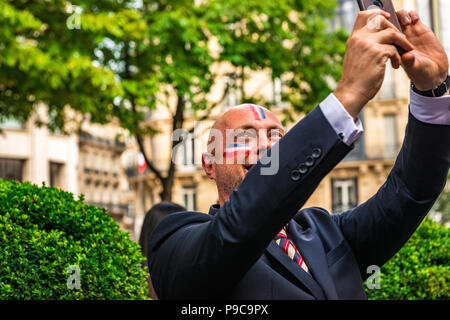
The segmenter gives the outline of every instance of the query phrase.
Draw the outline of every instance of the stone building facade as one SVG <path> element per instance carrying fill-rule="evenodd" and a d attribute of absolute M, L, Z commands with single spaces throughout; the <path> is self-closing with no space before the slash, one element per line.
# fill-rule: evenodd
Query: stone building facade
<path fill-rule="evenodd" d="M 365 132 L 356 144 L 354 150 L 331 172 L 326 176 L 304 206 L 320 206 L 332 213 L 342 212 L 362 203 L 374 195 L 384 182 L 394 163 L 404 137 L 408 114 L 409 92 L 409 81 L 403 70 L 395 70 L 388 64 L 384 84 L 377 96 L 368 104 L 360 116 Z M 208 119 L 199 123 L 197 132 L 191 135 L 177 157 L 178 165 L 173 192 L 173 201 L 185 206 L 190 210 L 208 212 L 209 206 L 218 201 L 215 183 L 207 178 L 201 167 L 201 154 L 206 148 L 208 130 L 220 114 L 232 106 L 241 103 L 238 92 L 230 91 L 226 101 L 213 111 Z M 162 133 L 146 140 L 148 155 L 159 169 L 166 169 L 171 155 L 169 151 L 171 120 L 170 114 L 163 108 L 157 108 L 148 118 Z M 450 10 L 445 11 L 441 9 L 450 4 L 445 1 L 428 0 L 428 4 L 422 0 L 394 0 L 395 7 L 410 10 L 418 10 L 425 22 L 441 27 L 437 33 L 447 50 L 450 46 L 448 20 L 445 16 Z M 134 174 L 129 176 L 131 187 L 137 191 L 136 202 L 136 221 L 135 230 L 138 231 L 143 220 L 144 213 L 154 204 L 160 201 L 159 196 L 160 188 L 153 174 L 149 171 L 139 175 L 134 169 Z M 355 0 L 340 0 L 336 19 L 330 22 L 330 28 L 343 28 L 350 32 L 358 10 Z M 270 94 L 265 98 L 272 102 L 279 98 L 282 85 L 271 81 L 267 74 L 259 73 L 254 75 L 247 85 Z M 195 119 L 187 115 L 184 128 L 190 128 L 195 125 Z M 283 105 L 282 101 L 278 101 L 278 107 L 271 110 L 281 116 Z M 439 12 L 440 16 L 431 17 L 431 12 Z M 436 5 L 440 5 L 440 10 L 436 10 Z M 290 129 L 291 123 L 286 129 Z"/>

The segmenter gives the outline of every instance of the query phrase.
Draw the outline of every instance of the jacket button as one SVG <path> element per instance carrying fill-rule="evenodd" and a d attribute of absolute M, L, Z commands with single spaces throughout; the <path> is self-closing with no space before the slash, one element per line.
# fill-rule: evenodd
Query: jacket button
<path fill-rule="evenodd" d="M 319 148 L 314 148 L 312 151 L 312 157 L 316 159 L 317 159 L 321 156 L 322 150 Z"/>
<path fill-rule="evenodd" d="M 308 170 L 308 167 L 304 164 L 303 163 L 299 165 L 298 170 L 301 174 L 305 174 Z"/>
<path fill-rule="evenodd" d="M 313 166 L 313 165 L 315 161 L 313 157 L 311 156 L 309 156 L 307 157 L 305 162 L 306 166 L 310 167 Z"/>
<path fill-rule="evenodd" d="M 299 181 L 301 177 L 301 173 L 297 170 L 293 169 L 295 170 L 292 170 L 291 175 L 291 179 L 294 181 Z"/>

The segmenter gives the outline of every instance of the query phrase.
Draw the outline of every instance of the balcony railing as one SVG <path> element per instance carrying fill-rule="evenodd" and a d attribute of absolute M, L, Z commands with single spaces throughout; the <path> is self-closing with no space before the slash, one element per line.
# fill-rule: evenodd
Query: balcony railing
<path fill-rule="evenodd" d="M 111 203 L 93 202 L 86 202 L 90 205 L 91 205 L 106 209 L 107 212 L 113 214 L 120 214 L 127 215 L 129 211 L 129 205 L 127 204 L 115 204 Z"/>
<path fill-rule="evenodd" d="M 344 161 L 349 161 L 372 160 L 392 160 L 396 158 L 400 150 L 400 146 L 396 143 L 383 145 L 364 145 L 360 142 L 356 142 L 354 148 L 344 159 Z"/>
<path fill-rule="evenodd" d="M 87 132 L 83 131 L 82 130 L 79 134 L 80 141 L 84 141 L 108 147 L 114 147 L 122 149 L 126 148 L 125 147 L 125 143 L 120 141 L 116 139 L 113 140 L 95 136 Z"/>

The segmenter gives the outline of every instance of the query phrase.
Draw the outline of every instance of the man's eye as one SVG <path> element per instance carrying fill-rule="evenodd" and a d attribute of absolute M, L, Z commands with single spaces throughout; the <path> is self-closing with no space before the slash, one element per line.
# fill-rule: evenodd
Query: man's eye
<path fill-rule="evenodd" d="M 255 136 L 255 134 L 251 131 L 241 131 L 243 132 L 239 132 L 236 136 L 236 138 L 254 138 Z"/>
<path fill-rule="evenodd" d="M 282 136 L 281 132 L 277 130 L 271 130 L 270 134 L 270 138 L 275 139 L 280 139 Z"/>

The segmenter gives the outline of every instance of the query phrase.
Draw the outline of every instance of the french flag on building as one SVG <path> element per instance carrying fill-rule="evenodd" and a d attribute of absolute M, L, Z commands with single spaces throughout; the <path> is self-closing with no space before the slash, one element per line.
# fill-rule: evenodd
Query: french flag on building
<path fill-rule="evenodd" d="M 141 153 L 143 152 L 139 152 L 137 156 L 138 172 L 141 173 L 145 172 L 146 168 L 146 162 L 143 154 Z"/>

